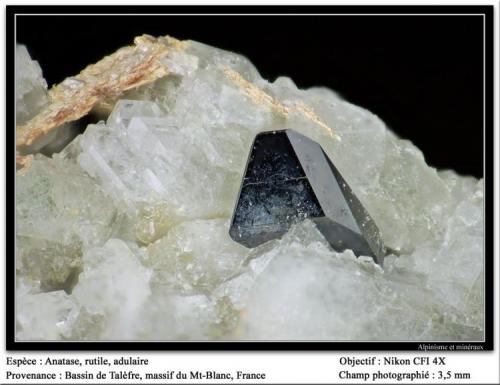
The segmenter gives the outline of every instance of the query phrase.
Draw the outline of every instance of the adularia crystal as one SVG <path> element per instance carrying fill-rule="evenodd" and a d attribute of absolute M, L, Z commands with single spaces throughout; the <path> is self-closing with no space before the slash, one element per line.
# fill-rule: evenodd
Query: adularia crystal
<path fill-rule="evenodd" d="M 272 239 L 279 238 L 294 224 L 307 218 L 311 218 L 335 251 L 353 250 L 356 255 L 371 256 L 377 263 L 382 264 L 385 251 L 377 226 L 337 169 L 332 163 L 319 144 L 293 130 L 285 130 L 259 133 L 256 137 L 249 157 L 245 174 L 231 224 L 230 235 L 236 241 L 248 247 L 254 247 Z"/>

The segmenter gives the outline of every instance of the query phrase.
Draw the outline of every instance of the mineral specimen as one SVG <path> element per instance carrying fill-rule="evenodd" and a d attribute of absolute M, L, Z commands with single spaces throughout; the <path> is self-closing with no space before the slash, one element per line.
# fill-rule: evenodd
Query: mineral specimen
<path fill-rule="evenodd" d="M 84 171 L 75 164 L 69 164 L 58 159 L 50 159 L 37 154 L 32 166 L 17 175 L 16 182 L 16 224 L 17 246 L 16 265 L 18 273 L 22 271 L 22 275 L 38 282 L 44 290 L 71 289 L 82 267 L 81 256 L 85 248 L 103 243 L 112 235 L 113 226 L 118 217 L 117 211 L 111 201 Z"/>
<path fill-rule="evenodd" d="M 27 143 L 42 140 L 52 143 L 51 133 L 95 107 L 112 113 L 104 120 L 92 125 L 51 159 L 38 153 L 17 173 L 16 182 L 16 339 L 21 340 L 48 339 L 81 340 L 300 339 L 347 340 L 479 340 L 483 338 L 484 295 L 483 274 L 483 181 L 428 167 L 420 151 L 409 142 L 396 137 L 377 116 L 340 98 L 337 94 L 325 88 L 298 89 L 290 79 L 281 77 L 272 82 L 263 79 L 247 58 L 192 41 L 179 42 L 170 38 L 140 37 L 134 46 L 123 49 L 47 92 L 51 100 L 17 98 L 18 113 L 28 118 L 17 128 L 18 151 L 35 150 Z M 293 225 L 285 235 L 248 250 L 231 239 L 227 233 L 252 139 L 261 131 L 291 129 L 318 142 L 377 224 L 384 244 L 407 251 L 398 258 L 386 256 L 383 270 L 369 256 L 356 258 L 351 250 L 335 251 L 310 218 Z M 25 73 L 36 64 L 26 58 L 17 62 L 16 73 Z"/>
<path fill-rule="evenodd" d="M 156 44 L 155 40 L 147 36 L 142 36 L 135 39 L 134 46 L 126 47 L 107 57 L 94 65 L 89 66 L 78 75 L 67 79 L 50 90 L 46 108 L 41 111 L 29 121 L 22 125 L 18 122 L 16 143 L 19 148 L 23 149 L 31 146 L 42 137 L 65 123 L 74 121 L 89 112 L 92 108 L 101 106 L 124 91 L 142 84 L 146 84 L 166 74 L 166 66 L 162 64 L 160 60 L 165 60 L 167 53 L 176 49 L 177 40 L 162 39 L 161 42 L 166 44 Z M 23 62 L 19 63 L 21 70 L 16 72 L 25 73 L 28 65 L 24 66 Z M 33 68 L 37 67 L 37 63 L 32 64 L 29 59 L 27 62 Z"/>
<path fill-rule="evenodd" d="M 340 251 L 351 249 L 356 255 L 372 256 L 377 263 L 382 264 L 385 253 L 385 248 L 380 238 L 378 228 L 338 171 L 325 154 L 320 145 L 292 130 L 259 133 L 253 143 L 240 193 L 231 224 L 230 234 L 233 239 L 249 247 L 253 247 L 280 236 L 286 232 L 292 224 L 307 218 L 311 218 L 335 250 Z"/>
<path fill-rule="evenodd" d="M 49 103 L 49 99 L 47 89 L 47 84 L 42 75 L 42 71 L 38 63 L 32 60 L 25 46 L 21 45 L 16 45 L 16 122 L 19 126 L 32 118 L 45 106 Z"/>

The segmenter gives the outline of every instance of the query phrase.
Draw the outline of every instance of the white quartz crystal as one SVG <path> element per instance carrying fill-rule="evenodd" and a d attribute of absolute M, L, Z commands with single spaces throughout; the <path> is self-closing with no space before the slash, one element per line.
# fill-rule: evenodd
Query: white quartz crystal
<path fill-rule="evenodd" d="M 23 125 L 50 103 L 50 97 L 47 88 L 47 83 L 44 78 L 39 63 L 31 58 L 25 45 L 16 44 L 16 51 L 15 63 L 16 125 L 18 126 Z M 71 138 L 77 135 L 78 129 L 77 125 L 70 122 L 62 125 L 52 132 L 24 149 L 24 151 L 30 153 L 40 151 L 47 153 L 59 152 Z"/>
<path fill-rule="evenodd" d="M 356 258 L 350 250 L 340 253 L 331 252 L 326 241 L 317 241 L 319 235 L 313 224 L 306 222 L 289 232 L 271 252 L 273 256 L 270 263 L 258 277 L 250 292 L 244 322 L 247 338 L 258 339 L 376 340 L 427 340 L 439 335 L 443 340 L 454 339 L 460 332 L 462 340 L 478 338 L 478 331 L 471 326 L 463 315 L 463 309 L 453 307 L 443 301 L 443 297 L 436 296 L 425 283 L 425 276 L 416 272 L 397 271 L 391 260 L 387 261 L 385 271 L 369 259 Z"/>
<path fill-rule="evenodd" d="M 20 276 L 38 281 L 43 290 L 70 289 L 82 267 L 81 256 L 85 248 L 105 242 L 110 236 L 119 216 L 111 201 L 87 174 L 76 165 L 38 155 L 30 168 L 19 173 L 16 178 L 16 235 L 17 241 L 16 270 Z"/>
<path fill-rule="evenodd" d="M 244 263 L 249 253 L 248 249 L 231 240 L 228 233 L 229 228 L 227 220 L 220 219 L 206 220 L 187 221 L 171 229 L 168 234 L 148 247 L 148 260 L 144 263 L 155 271 L 155 283 L 161 286 L 163 290 L 174 290 L 184 294 L 211 293 L 221 284 L 241 272 Z"/>
<path fill-rule="evenodd" d="M 86 131 L 52 159 L 36 156 L 30 169 L 19 174 L 16 181 L 17 245 L 16 271 L 18 276 L 17 339 L 115 340 L 274 339 L 289 340 L 481 340 L 484 332 L 483 181 L 428 167 L 421 152 L 411 142 L 397 138 L 377 116 L 346 101 L 327 88 L 298 89 L 289 78 L 281 77 L 272 82 L 262 79 L 251 63 L 244 57 L 195 42 L 188 42 L 164 59 L 169 75 L 123 94 L 108 119 L 87 127 Z M 250 250 L 229 239 L 228 227 L 253 137 L 259 132 L 291 128 L 318 141 L 375 220 L 387 245 L 401 251 L 401 256 L 387 256 L 383 269 L 365 257 L 357 258 L 350 250 L 335 253 L 310 221 L 297 225 L 281 238 Z M 18 99 L 18 109 L 28 105 Z"/>
<path fill-rule="evenodd" d="M 43 293 L 18 295 L 16 299 L 17 314 L 16 331 L 17 338 L 21 340 L 59 340 L 64 337 L 65 329 L 65 325 L 77 309 L 71 298 L 63 291 L 54 291 Z"/>
<path fill-rule="evenodd" d="M 150 295 L 149 283 L 151 276 L 151 271 L 142 265 L 141 258 L 142 251 L 135 245 L 130 246 L 118 239 L 111 239 L 102 247 L 94 247 L 85 252 L 83 256 L 84 269 L 79 277 L 79 281 L 72 294 L 79 304 L 92 314 L 102 315 L 104 326 L 101 338 L 114 340 L 119 339 L 134 339 L 135 331 L 140 325 L 142 321 L 142 307 Z"/>
<path fill-rule="evenodd" d="M 16 122 L 18 125 L 24 123 L 38 113 L 49 101 L 47 90 L 47 84 L 42 74 L 42 71 L 37 61 L 32 60 L 25 45 L 16 44 L 15 70 L 16 96 Z"/>

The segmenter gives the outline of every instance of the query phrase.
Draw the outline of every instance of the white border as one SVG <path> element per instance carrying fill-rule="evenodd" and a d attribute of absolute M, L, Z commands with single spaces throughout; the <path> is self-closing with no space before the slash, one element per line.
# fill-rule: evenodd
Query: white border
<path fill-rule="evenodd" d="M 338 368 L 338 358 L 341 352 L 289 352 L 285 353 L 249 352 L 186 353 L 182 352 L 135 352 L 129 355 L 139 355 L 149 358 L 154 368 L 173 369 L 189 368 L 193 370 L 202 368 L 214 370 L 227 369 L 260 370 L 268 373 L 265 383 L 336 383 L 343 382 L 333 374 Z M 494 7 L 494 82 L 494 154 L 495 168 L 494 201 L 495 205 L 494 224 L 497 231 L 494 235 L 494 277 L 493 281 L 494 291 L 494 352 L 461 352 L 457 355 L 437 352 L 453 362 L 445 369 L 470 370 L 473 377 L 466 383 L 487 383 L 496 384 L 500 383 L 499 362 L 499 311 L 498 302 L 500 293 L 498 283 L 500 279 L 498 251 L 499 201 L 500 194 L 499 189 L 499 122 L 499 53 L 499 8 L 496 0 L 481 1 L 481 5 L 490 5 Z M 59 353 L 51 352 L 50 357 L 73 357 L 88 358 L 92 353 L 86 352 L 63 352 Z M 6 371 L 5 333 L 2 333 L 2 349 L 0 353 L 0 376 Z M 23 352 L 16 353 L 10 352 L 9 356 L 20 357 L 24 356 L 37 358 L 46 357 L 42 352 L 33 353 Z M 0 223 L 0 235 L 5 256 L 6 247 L 5 236 L 6 221 Z M 6 95 L 3 91 L 0 95 L 0 110 L 5 119 Z M 376 354 L 368 352 L 343 354 L 356 359 Z M 5 157 L 0 155 L 0 175 L 5 182 Z M 0 285 L 0 304 L 5 310 L 5 285 Z M 5 151 L 5 131 L 13 127 L 5 127 L 1 139 L 1 148 Z M 34 4 L 29 1 L 9 1 L 10 5 Z M 109 358 L 121 356 L 111 352 L 100 353 L 96 353 Z M 395 352 L 390 355 L 412 357 L 419 352 L 408 354 Z M 458 0 L 452 5 L 471 5 L 471 1 Z M 6 187 L 3 183 L 0 190 L 4 203 L 6 196 Z M 5 43 L 5 28 L 0 28 L 0 40 Z M 367 1 L 352 0 L 349 4 L 366 5 Z M 317 4 L 327 5 L 338 4 L 331 1 L 316 1 Z M 5 73 L 6 57 L 2 56 L 0 66 Z M 149 0 L 149 4 L 165 4 L 164 0 Z M 436 5 L 433 1 L 421 1 L 419 5 Z M 401 2 L 386 0 L 389 5 L 402 5 Z M 4 264 L 0 264 L 0 274 L 5 277 Z M 252 1 L 252 5 L 260 4 L 265 5 L 266 1 Z M 0 211 L 4 218 L 6 206 L 2 204 Z M 99 5 L 98 0 L 90 0 L 87 4 Z M 204 0 L 196 1 L 185 1 L 190 4 L 200 4 Z M 2 317 L 1 324 L 5 332 L 5 317 Z M 53 4 L 65 4 L 60 0 L 52 0 Z M 450 1 L 442 0 L 441 5 L 449 5 Z M 220 4 L 233 5 L 227 1 L 219 1 Z M 120 3 L 133 4 L 128 0 L 124 0 Z M 301 4 L 295 0 L 291 0 L 296 6 Z M 26 383 L 22 381 L 12 381 L 8 383 Z M 116 0 L 106 0 L 109 5 L 112 1 L 116 4 Z M 69 383 L 62 381 L 52 381 L 56 383 Z M 426 353 L 428 357 L 433 353 Z M 379 356 L 384 353 L 375 353 Z"/>
<path fill-rule="evenodd" d="M 295 16 L 326 16 L 330 17 L 349 16 L 449 16 L 481 16 L 483 25 L 483 155 L 483 185 L 486 172 L 486 150 L 485 146 L 486 136 L 486 117 L 485 113 L 486 87 L 485 79 L 486 73 L 486 63 L 485 59 L 486 47 L 486 30 L 485 15 L 472 13 L 456 14 L 437 13 L 433 14 L 412 14 L 396 13 L 352 14 L 316 13 L 281 14 L 279 13 L 259 14 L 233 13 L 225 14 L 217 13 L 199 14 L 177 13 L 143 13 L 125 14 L 121 13 L 107 14 L 79 14 L 63 13 L 59 14 L 43 13 L 38 14 L 24 13 L 20 13 L 14 15 L 14 38 L 16 42 L 17 30 L 17 16 L 104 16 L 190 16 Z M 50 340 L 38 341 L 16 340 L 16 343 L 24 343 L 67 342 L 72 343 L 79 342 L 117 342 L 121 343 L 128 342 L 157 343 L 180 343 L 184 344 L 201 343 L 212 343 L 216 344 L 223 343 L 294 343 L 336 343 L 340 342 L 345 343 L 362 343 L 366 342 L 373 343 L 386 343 L 384 342 L 396 343 L 445 344 L 450 344 L 485 343 L 485 338 L 482 340 L 475 340 L 459 341 L 455 340 L 441 341 L 381 340 L 218 340 L 214 341 L 210 340 L 167 340 L 159 341 L 149 340 L 145 341 L 131 340 L 100 340 L 78 341 L 66 341 Z M 483 273 L 485 273 L 485 264 L 486 244 L 485 240 L 486 228 L 485 218 L 486 208 L 486 190 L 483 202 Z M 486 292 L 486 279 L 484 279 L 483 286 L 483 292 Z M 486 314 L 486 303 L 484 300 L 484 314 Z M 485 320 L 483 326 L 484 334 L 486 321 Z M 14 303 L 14 315 L 16 306 Z M 15 262 L 14 269 L 16 269 Z"/>

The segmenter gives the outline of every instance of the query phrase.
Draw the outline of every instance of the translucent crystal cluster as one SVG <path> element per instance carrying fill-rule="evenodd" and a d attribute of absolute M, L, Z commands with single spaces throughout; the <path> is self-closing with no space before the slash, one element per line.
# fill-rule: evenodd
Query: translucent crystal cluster
<path fill-rule="evenodd" d="M 17 44 L 16 47 L 16 56 L 15 60 L 16 64 L 16 70 L 15 74 L 16 84 L 16 122 L 18 125 L 24 123 L 31 118 L 43 108 L 49 101 L 47 90 L 47 84 L 42 74 L 42 71 L 37 61 L 32 60 L 25 46 Z"/>
<path fill-rule="evenodd" d="M 103 243 L 110 237 L 114 225 L 118 218 L 118 212 L 110 200 L 87 174 L 76 165 L 38 155 L 28 170 L 18 173 L 16 180 L 16 231 L 17 239 L 16 270 L 23 276 L 37 283 L 44 290 L 64 289 L 70 291 L 82 267 L 81 256 L 85 248 Z"/>
<path fill-rule="evenodd" d="M 17 246 L 17 339 L 116 340 L 258 339 L 393 340 L 471 340 L 483 337 L 483 181 L 428 167 L 421 153 L 411 142 L 397 138 L 378 117 L 324 88 L 298 89 L 291 79 L 281 77 L 272 82 L 262 79 L 250 62 L 242 56 L 190 41 L 163 59 L 168 75 L 122 94 L 107 120 L 94 124 L 52 159 L 37 155 L 30 168 L 19 173 L 16 180 Z M 350 250 L 340 253 L 333 250 L 311 221 L 302 222 L 280 238 L 248 250 L 229 238 L 229 224 L 252 140 L 258 132 L 291 128 L 319 142 L 375 221 L 387 246 L 400 250 L 402 255 L 386 257 L 383 269 L 367 257 L 357 258 Z"/>

